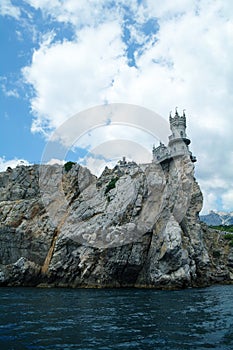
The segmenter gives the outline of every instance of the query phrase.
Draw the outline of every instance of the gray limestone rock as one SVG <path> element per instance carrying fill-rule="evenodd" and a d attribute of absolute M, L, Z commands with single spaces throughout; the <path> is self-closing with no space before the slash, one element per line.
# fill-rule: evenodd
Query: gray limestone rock
<path fill-rule="evenodd" d="M 68 172 L 60 165 L 20 166 L 0 174 L 0 285 L 31 285 L 83 287 L 148 287 L 169 289 L 208 285 L 212 283 L 223 282 L 233 283 L 233 250 L 219 232 L 210 229 L 201 223 L 198 216 L 202 206 L 202 194 L 194 176 L 194 167 L 189 157 L 183 156 L 171 160 L 164 165 L 154 163 L 139 165 L 132 163 L 117 164 L 113 169 L 106 168 L 98 179 L 87 169 L 75 163 Z"/>

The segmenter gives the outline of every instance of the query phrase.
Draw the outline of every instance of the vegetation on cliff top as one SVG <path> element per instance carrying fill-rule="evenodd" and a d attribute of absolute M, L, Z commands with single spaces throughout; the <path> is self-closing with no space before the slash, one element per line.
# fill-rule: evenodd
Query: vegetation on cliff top
<path fill-rule="evenodd" d="M 105 196 L 111 189 L 115 188 L 116 184 L 116 183 L 119 179 L 119 177 L 115 176 L 117 177 L 112 178 L 106 187 L 105 192 Z"/>
<path fill-rule="evenodd" d="M 215 226 L 211 225 L 208 227 L 221 231 L 233 233 L 233 225 L 228 225 L 230 226 L 225 225 L 221 225 Z"/>
<path fill-rule="evenodd" d="M 68 161 L 68 162 L 64 164 L 64 167 L 66 172 L 70 171 L 72 167 L 75 163 L 71 161 Z"/>

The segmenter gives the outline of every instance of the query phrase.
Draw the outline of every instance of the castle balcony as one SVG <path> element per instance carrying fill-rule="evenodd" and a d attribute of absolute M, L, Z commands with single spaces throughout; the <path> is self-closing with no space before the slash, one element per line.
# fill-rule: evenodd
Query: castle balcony
<path fill-rule="evenodd" d="M 160 159 L 154 159 L 153 162 L 156 162 L 154 163 L 159 164 L 167 162 L 171 160 L 172 158 L 172 156 L 170 155 L 166 156 L 165 156 L 158 158 Z"/>
<path fill-rule="evenodd" d="M 153 158 L 153 162 L 160 164 L 168 162 L 172 160 L 173 159 L 185 156 L 190 156 L 190 159 L 193 163 L 197 161 L 196 157 L 192 155 L 192 152 L 188 151 L 189 152 L 177 151 L 175 152 L 169 153 L 159 156 L 158 154 L 157 156 Z"/>
<path fill-rule="evenodd" d="M 185 155 L 190 157 L 190 159 L 193 163 L 197 161 L 196 157 L 192 155 L 192 152 L 188 150 L 188 153 L 187 151 L 185 152 L 178 150 L 180 151 L 172 152 L 171 156 L 172 158 L 176 158 L 181 157 Z"/>
<path fill-rule="evenodd" d="M 171 152 L 167 152 L 163 154 L 154 154 L 153 161 L 158 164 L 171 159 L 172 157 L 170 153 Z"/>

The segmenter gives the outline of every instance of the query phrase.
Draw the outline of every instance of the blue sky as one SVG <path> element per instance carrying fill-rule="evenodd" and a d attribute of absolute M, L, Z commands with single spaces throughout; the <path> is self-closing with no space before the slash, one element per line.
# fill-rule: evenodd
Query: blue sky
<path fill-rule="evenodd" d="M 192 140 L 191 149 L 197 157 L 196 176 L 204 194 L 204 210 L 216 209 L 229 211 L 233 209 L 233 144 L 232 139 L 233 67 L 232 63 L 233 45 L 233 4 L 231 0 L 153 0 L 115 0 L 84 0 L 2 0 L 0 6 L 1 40 L 0 73 L 0 85 L 1 103 L 0 107 L 1 129 L 0 169 L 15 165 L 19 162 L 31 163 L 40 162 L 50 135 L 74 115 L 94 106 L 115 103 L 135 104 L 149 109 L 168 119 L 169 112 L 177 106 L 181 113 L 185 107 L 187 116 L 188 134 Z M 147 148 L 152 146 L 152 140 L 149 136 L 129 128 L 106 128 L 86 133 L 76 149 L 70 148 L 66 157 L 76 160 L 82 159 L 88 150 L 117 138 L 140 140 Z"/>
<path fill-rule="evenodd" d="M 33 50 L 35 44 L 29 30 L 15 18 L 8 15 L 0 17 L 1 23 L 1 40 L 2 52 L 0 59 L 1 91 L 0 89 L 1 99 L 1 156 L 6 158 L 7 161 L 15 158 L 20 159 L 25 159 L 29 161 L 39 160 L 43 149 L 44 141 L 40 136 L 31 133 L 31 122 L 30 105 L 28 95 L 31 94 L 30 89 L 23 84 L 23 78 L 21 72 L 22 67 L 30 63 Z"/>
<path fill-rule="evenodd" d="M 33 88 L 29 85 L 25 84 L 22 72 L 22 68 L 30 64 L 32 59 L 33 51 L 39 48 L 41 36 L 51 30 L 51 23 L 44 20 L 42 11 L 33 8 L 23 1 L 15 1 L 15 6 L 9 2 L 5 2 L 8 6 L 9 11 L 5 15 L 0 17 L 1 29 L 1 37 L 2 53 L 0 57 L 1 95 L 1 156 L 6 160 L 18 159 L 27 161 L 31 163 L 40 163 L 42 153 L 45 146 L 45 138 L 39 133 L 32 133 L 31 128 L 33 116 L 31 112 L 30 100 L 34 93 Z M 66 30 L 66 26 L 59 23 L 53 22 L 52 29 L 55 25 L 56 29 L 57 40 L 62 40 L 73 35 L 72 30 Z M 14 15 L 14 8 L 19 9 L 19 16 Z M 4 9 L 4 0 L 2 5 Z"/>

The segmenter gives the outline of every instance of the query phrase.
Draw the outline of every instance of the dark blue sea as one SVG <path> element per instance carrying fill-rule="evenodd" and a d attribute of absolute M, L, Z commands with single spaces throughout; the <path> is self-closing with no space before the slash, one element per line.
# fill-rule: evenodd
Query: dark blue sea
<path fill-rule="evenodd" d="M 127 289 L 50 289 L 28 288 L 0 288 L 0 349 L 63 349 L 97 349 L 101 350 L 116 349 L 192 349 L 233 349 L 233 286 L 215 286 L 210 288 L 198 289 L 189 289 L 178 291 L 166 291 Z"/>

